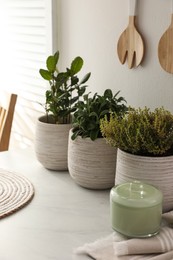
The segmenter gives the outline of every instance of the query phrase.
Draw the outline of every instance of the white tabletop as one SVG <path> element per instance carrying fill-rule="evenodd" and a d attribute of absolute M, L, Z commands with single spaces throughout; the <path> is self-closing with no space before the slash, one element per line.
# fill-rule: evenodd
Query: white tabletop
<path fill-rule="evenodd" d="M 94 191 L 83 188 L 74 183 L 68 172 L 60 172 L 50 171 L 46 169 L 38 162 L 32 149 L 27 150 L 0 152 L 0 168 L 4 168 L 11 171 L 25 175 L 33 184 L 35 188 L 35 194 L 34 198 L 29 205 L 10 216 L 0 220 L 0 260 L 68 260 L 73 259 L 77 260 L 90 259 L 89 257 L 77 256 L 73 254 L 73 249 L 87 242 L 92 242 L 99 238 L 107 235 L 112 232 L 110 221 L 109 208 L 109 190 L 105 191 Z"/>

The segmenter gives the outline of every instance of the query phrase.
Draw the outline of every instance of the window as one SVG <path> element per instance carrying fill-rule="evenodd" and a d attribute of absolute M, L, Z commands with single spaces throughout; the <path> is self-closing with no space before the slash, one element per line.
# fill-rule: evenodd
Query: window
<path fill-rule="evenodd" d="M 46 84 L 39 74 L 39 69 L 45 67 L 45 63 L 46 57 L 54 51 L 54 46 L 56 46 L 56 0 L 0 0 L 1 5 L 0 14 L 0 28 L 2 37 L 0 43 L 0 55 L 1 59 L 0 66 L 1 73 L 0 82 L 1 88 L 18 94 L 18 98 L 16 107 L 13 127 L 11 141 L 16 146 L 27 146 L 33 143 L 36 119 L 41 111 L 44 112 L 42 108 L 38 103 L 44 103 L 44 95 L 46 88 Z"/>

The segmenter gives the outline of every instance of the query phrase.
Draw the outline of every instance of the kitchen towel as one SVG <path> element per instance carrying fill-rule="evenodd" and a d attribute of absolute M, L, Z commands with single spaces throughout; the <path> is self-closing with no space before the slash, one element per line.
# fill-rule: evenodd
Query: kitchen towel
<path fill-rule="evenodd" d="M 77 248 L 74 252 L 76 254 L 83 254 L 91 256 L 93 259 L 98 260 L 145 260 L 149 259 L 156 260 L 173 260 L 173 229 L 171 225 L 173 224 L 173 211 L 163 214 L 163 221 L 161 229 L 159 233 L 155 236 L 148 238 L 132 238 L 130 239 L 122 235 L 117 232 L 114 232 L 110 235 L 104 238 L 102 238 L 92 243 L 85 244 L 81 247 Z"/>

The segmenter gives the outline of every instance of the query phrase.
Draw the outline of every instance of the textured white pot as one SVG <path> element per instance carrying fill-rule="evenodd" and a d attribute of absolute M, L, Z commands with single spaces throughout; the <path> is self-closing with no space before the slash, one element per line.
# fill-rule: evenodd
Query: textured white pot
<path fill-rule="evenodd" d="M 133 155 L 122 151 L 118 148 L 117 155 L 117 161 L 116 170 L 115 185 L 125 182 L 135 180 L 139 180 L 149 184 L 153 185 L 163 192 L 163 211 L 165 212 L 173 209 L 173 156 L 157 157 L 152 157 Z"/>
<path fill-rule="evenodd" d="M 71 127 L 71 124 L 55 124 L 45 123 L 46 116 L 41 116 L 43 117 L 38 118 L 36 125 L 35 142 L 35 148 L 36 156 L 38 160 L 45 168 L 53 170 L 68 170 L 67 162 L 67 158 L 68 142 L 69 131 Z"/>
<path fill-rule="evenodd" d="M 71 130 L 69 135 L 68 158 L 68 167 L 70 175 L 74 180 L 78 184 L 86 188 L 93 189 L 106 189 L 111 188 L 114 184 L 115 177 L 116 157 L 117 149 L 110 147 L 103 138 L 99 138 L 94 141 L 90 140 L 90 138 L 84 138 L 78 137 L 73 141 L 71 138 Z"/>

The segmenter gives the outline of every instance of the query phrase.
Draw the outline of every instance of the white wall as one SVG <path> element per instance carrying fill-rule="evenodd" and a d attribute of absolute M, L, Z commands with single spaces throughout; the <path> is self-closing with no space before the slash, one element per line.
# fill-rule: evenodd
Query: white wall
<path fill-rule="evenodd" d="M 85 64 L 82 73 L 83 74 L 91 70 L 92 76 L 88 83 L 90 91 L 102 94 L 105 88 L 110 88 L 115 92 L 121 89 L 121 95 L 125 97 L 129 105 L 139 107 L 148 106 L 152 108 L 163 106 L 173 112 L 173 75 L 168 73 L 162 69 L 159 63 L 157 54 L 158 44 L 160 38 L 171 22 L 171 0 L 138 0 L 137 15 L 137 26 L 145 41 L 145 54 L 143 62 L 138 68 L 132 69 L 128 69 L 127 64 L 123 65 L 119 62 L 116 49 L 118 39 L 121 33 L 126 27 L 128 23 L 128 0 L 59 0 L 58 8 L 59 18 L 59 40 L 58 44 L 62 61 L 62 67 L 69 64 L 73 58 L 79 55 L 84 58 Z"/>

